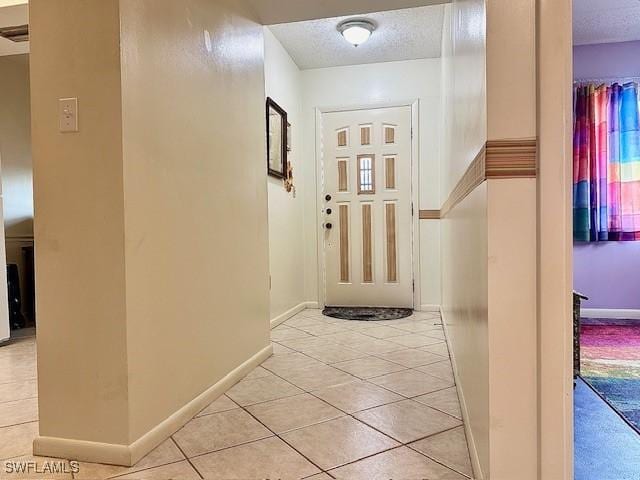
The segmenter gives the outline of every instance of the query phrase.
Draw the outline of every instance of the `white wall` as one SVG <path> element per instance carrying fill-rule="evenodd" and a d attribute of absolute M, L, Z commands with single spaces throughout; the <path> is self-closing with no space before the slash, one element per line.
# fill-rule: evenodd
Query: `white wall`
<path fill-rule="evenodd" d="M 288 159 L 293 168 L 295 194 L 286 191 L 282 180 L 267 176 L 268 187 L 269 231 L 269 257 L 271 282 L 270 301 L 270 319 L 276 320 L 305 301 L 304 282 L 303 194 L 305 190 L 303 183 L 302 152 L 302 99 L 301 72 L 286 51 L 268 28 L 265 26 L 265 86 L 266 94 L 287 111 L 293 134 L 292 150 Z"/>
<path fill-rule="evenodd" d="M 315 108 L 400 104 L 420 100 L 419 136 L 420 148 L 420 176 L 419 209 L 440 209 L 439 177 L 440 137 L 440 59 L 419 60 L 317 69 L 302 71 L 303 97 L 303 120 L 304 184 L 310 186 L 304 190 L 305 294 L 307 301 L 319 301 L 317 258 L 317 205 Z M 421 275 L 421 305 L 440 305 L 440 238 L 438 221 L 421 221 L 420 225 Z"/>
<path fill-rule="evenodd" d="M 488 287 L 488 195 L 486 183 L 482 183 L 460 203 L 452 209 L 442 221 L 442 239 L 443 317 L 458 378 L 458 385 L 476 474 L 482 473 L 489 479 L 490 450 L 489 336 Z M 486 113 L 484 0 L 458 1 L 446 7 L 443 37 L 443 117 L 441 201 L 445 202 L 486 141 L 487 124 Z"/>

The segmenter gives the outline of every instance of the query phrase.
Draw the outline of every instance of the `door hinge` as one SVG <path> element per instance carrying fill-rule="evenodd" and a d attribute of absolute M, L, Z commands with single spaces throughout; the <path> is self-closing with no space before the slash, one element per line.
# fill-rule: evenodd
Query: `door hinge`
<path fill-rule="evenodd" d="M 415 291 L 415 280 L 413 280 L 412 283 L 412 289 L 414 293 Z"/>

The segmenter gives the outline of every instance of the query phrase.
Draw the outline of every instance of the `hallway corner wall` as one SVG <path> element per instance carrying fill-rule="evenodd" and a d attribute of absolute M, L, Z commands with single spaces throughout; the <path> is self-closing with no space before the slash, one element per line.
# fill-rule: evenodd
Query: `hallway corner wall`
<path fill-rule="evenodd" d="M 125 288 L 123 174 L 119 10 L 119 0 L 90 1 L 78 0 L 31 0 L 30 5 L 32 140 L 34 188 L 37 289 L 39 436 L 115 444 L 129 444 L 129 426 Z M 61 135 L 58 128 L 58 98 L 78 96 L 81 110 L 80 132 Z M 74 29 L 60 28 L 73 23 Z"/>
<path fill-rule="evenodd" d="M 444 213 L 442 242 L 443 248 L 443 317 L 452 353 L 477 477 L 499 480 L 514 478 L 533 480 L 538 474 L 537 254 L 536 83 L 535 2 L 531 0 L 455 0 L 449 8 L 443 43 L 444 126 L 442 181 Z M 514 441 L 519 447 L 515 453 L 512 448 Z"/>
<path fill-rule="evenodd" d="M 34 454 L 129 466 L 142 458 L 270 354 L 269 322 L 267 188 L 265 180 L 264 53 L 263 30 L 244 0 L 138 0 L 31 0 L 31 72 L 37 256 L 39 435 L 34 443 Z M 79 132 L 59 132 L 59 98 L 78 97 Z"/>
<path fill-rule="evenodd" d="M 122 79 L 125 234 L 130 442 L 137 440 L 258 353 L 270 347 L 269 328 L 267 187 L 265 180 L 264 46 L 263 29 L 244 0 L 188 0 L 180 3 L 172 0 L 120 0 L 120 21 L 122 56 Z"/>
<path fill-rule="evenodd" d="M 268 27 L 264 27 L 265 55 L 265 84 L 266 96 L 271 98 L 287 111 L 289 122 L 292 126 L 292 147 L 288 159 L 293 168 L 295 192 L 286 192 L 283 181 L 267 175 L 268 193 L 270 288 L 270 319 L 274 325 L 285 319 L 291 314 L 304 307 L 306 301 L 304 288 L 305 276 L 304 261 L 305 249 L 304 238 L 303 205 L 306 188 L 304 180 L 302 133 L 302 95 L 301 72 L 290 56 Z"/>
<path fill-rule="evenodd" d="M 442 312 L 457 378 L 457 384 L 464 416 L 474 472 L 478 478 L 490 478 L 489 410 L 488 277 L 487 184 L 482 181 L 463 199 L 446 212 L 442 221 Z M 484 0 L 456 1 L 446 7 L 443 36 L 442 109 L 443 114 L 441 184 L 441 204 L 445 205 L 454 190 L 483 148 L 486 141 L 486 75 L 485 71 L 486 41 Z M 473 29 L 462 28 L 472 24 Z"/>

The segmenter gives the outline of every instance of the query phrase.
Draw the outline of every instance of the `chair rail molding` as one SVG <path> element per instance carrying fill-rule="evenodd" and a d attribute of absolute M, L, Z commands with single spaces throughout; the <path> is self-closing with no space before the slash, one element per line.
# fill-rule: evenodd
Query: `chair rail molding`
<path fill-rule="evenodd" d="M 538 142 L 537 138 L 488 140 L 481 148 L 444 203 L 440 210 L 419 210 L 419 220 L 437 220 L 445 218 L 449 212 L 479 185 L 486 180 L 496 180 L 530 178 L 536 178 L 538 174 Z"/>

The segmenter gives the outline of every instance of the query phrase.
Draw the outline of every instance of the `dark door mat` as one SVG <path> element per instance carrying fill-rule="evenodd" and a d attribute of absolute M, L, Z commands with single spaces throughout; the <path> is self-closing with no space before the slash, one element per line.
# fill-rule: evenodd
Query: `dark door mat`
<path fill-rule="evenodd" d="M 408 317 L 413 314 L 413 310 L 409 308 L 392 308 L 370 307 L 326 307 L 323 311 L 323 315 L 346 320 L 367 321 L 371 321 L 394 320 Z"/>

